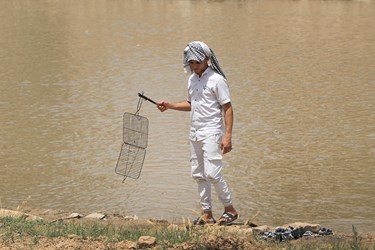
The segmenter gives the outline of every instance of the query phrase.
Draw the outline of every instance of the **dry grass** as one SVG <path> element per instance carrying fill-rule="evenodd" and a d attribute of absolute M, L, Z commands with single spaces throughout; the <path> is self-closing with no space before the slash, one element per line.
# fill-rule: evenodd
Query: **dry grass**
<path fill-rule="evenodd" d="M 150 220 L 146 221 L 101 221 L 71 220 L 67 221 L 59 220 L 52 222 L 44 220 L 29 221 L 24 218 L 2 217 L 0 221 L 0 249 L 66 249 L 67 244 L 73 249 L 115 249 L 120 248 L 125 249 L 138 248 L 138 239 L 142 236 L 150 236 L 156 239 L 156 245 L 151 246 L 160 249 L 370 249 L 375 249 L 375 240 L 373 235 L 363 236 L 358 234 L 353 227 L 353 235 L 338 235 L 295 240 L 287 242 L 266 241 L 252 232 L 251 228 L 247 227 L 232 226 L 228 227 L 214 225 L 200 226 L 192 226 L 189 221 L 179 224 L 171 224 L 165 221 Z"/>

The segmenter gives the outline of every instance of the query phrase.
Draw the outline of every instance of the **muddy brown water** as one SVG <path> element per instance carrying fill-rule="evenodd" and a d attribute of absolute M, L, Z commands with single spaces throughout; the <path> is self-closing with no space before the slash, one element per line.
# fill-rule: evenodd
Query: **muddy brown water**
<path fill-rule="evenodd" d="M 13 209 L 22 204 L 38 207 L 82 212 L 115 211 L 128 215 L 169 219 L 194 218 L 199 209 L 195 182 L 190 178 L 188 133 L 189 113 L 169 112 L 161 113 L 150 103 L 143 103 L 140 114 L 149 118 L 149 143 L 141 179 L 123 181 L 114 171 L 122 140 L 122 113 L 136 111 L 138 99 L 137 93 L 143 91 L 154 100 L 181 100 L 185 98 L 187 77 L 182 70 L 182 50 L 190 40 L 203 40 L 212 47 L 229 81 L 235 115 L 233 142 L 234 150 L 226 156 L 224 173 L 234 194 L 236 207 L 243 218 L 254 218 L 258 223 L 276 225 L 297 221 L 316 223 L 341 231 L 350 231 L 353 224 L 360 231 L 375 231 L 375 131 L 374 127 L 375 67 L 375 1 L 324 1 L 312 0 L 290 1 L 190 1 L 186 0 L 166 1 L 0 1 L 0 152 L 0 206 Z M 217 218 L 223 210 L 215 198 L 214 213 Z"/>

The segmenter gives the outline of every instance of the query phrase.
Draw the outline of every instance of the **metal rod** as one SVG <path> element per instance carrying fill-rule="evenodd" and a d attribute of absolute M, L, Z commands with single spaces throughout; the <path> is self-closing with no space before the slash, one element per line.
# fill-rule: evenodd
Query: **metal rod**
<path fill-rule="evenodd" d="M 138 93 L 138 96 L 156 105 L 157 105 L 157 103 L 144 95 L 140 93 Z"/>

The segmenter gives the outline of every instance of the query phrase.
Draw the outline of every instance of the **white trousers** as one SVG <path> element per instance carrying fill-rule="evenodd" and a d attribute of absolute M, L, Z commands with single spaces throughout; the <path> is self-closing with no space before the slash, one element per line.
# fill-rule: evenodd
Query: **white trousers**
<path fill-rule="evenodd" d="M 221 173 L 223 167 L 221 150 L 220 149 L 220 145 L 222 137 L 221 135 L 213 135 L 199 141 L 190 140 L 191 148 L 191 170 L 192 178 L 198 183 L 198 191 L 200 198 L 200 202 L 201 206 L 204 211 L 212 211 L 211 186 L 213 186 L 221 203 L 226 207 L 232 205 L 232 198 L 228 186 Z"/>

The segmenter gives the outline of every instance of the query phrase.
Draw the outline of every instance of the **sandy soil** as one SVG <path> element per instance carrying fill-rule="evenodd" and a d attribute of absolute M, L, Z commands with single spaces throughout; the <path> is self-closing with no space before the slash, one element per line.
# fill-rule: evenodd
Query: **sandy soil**
<path fill-rule="evenodd" d="M 69 235 L 65 237 L 47 238 L 48 237 L 35 239 L 33 236 L 21 237 L 16 234 L 12 236 L 12 240 L 4 240 L 0 232 L 0 249 L 40 249 L 44 250 L 61 249 L 79 249 L 84 250 L 103 249 L 141 249 L 139 248 L 163 249 L 160 244 L 150 237 L 137 242 L 128 241 L 114 242 L 110 242 L 105 236 L 94 239 L 83 239 L 76 235 Z M 238 226 L 227 227 L 226 231 L 230 233 L 226 235 L 211 234 L 209 233 L 205 234 L 201 240 L 208 249 L 232 249 L 232 245 L 238 245 L 239 241 L 242 249 L 281 249 L 283 246 L 279 244 L 271 245 L 254 240 L 253 235 L 253 228 L 248 225 Z M 42 218 L 51 222 L 59 220 L 86 220 L 83 218 L 68 218 L 73 214 L 63 211 L 56 211 L 40 209 L 23 209 L 22 212 L 10 210 L 0 209 L 0 217 L 5 216 L 26 216 L 30 219 Z M 178 226 L 167 221 L 150 219 L 146 220 L 114 214 L 110 215 L 106 214 L 104 220 L 97 220 L 101 223 L 121 224 L 131 221 L 140 225 L 147 224 L 147 225 L 160 223 Z M 338 240 L 351 241 L 354 235 L 335 234 L 329 237 L 320 237 L 315 239 L 311 239 L 311 245 L 325 246 L 326 241 Z M 375 233 L 360 234 L 362 244 L 366 246 L 370 246 L 370 249 L 375 248 Z M 183 244 L 172 246 L 167 249 L 198 249 L 197 243 L 183 243 Z M 293 245 L 301 244 L 302 238 L 289 243 Z M 208 230 L 198 226 L 196 230 Z M 36 240 L 39 243 L 35 244 Z"/>

